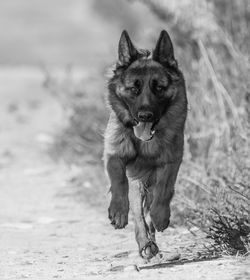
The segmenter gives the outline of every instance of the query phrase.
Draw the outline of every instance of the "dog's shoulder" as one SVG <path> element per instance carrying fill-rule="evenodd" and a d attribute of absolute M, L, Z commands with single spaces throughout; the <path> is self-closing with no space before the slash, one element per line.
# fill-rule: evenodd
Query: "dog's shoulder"
<path fill-rule="evenodd" d="M 124 126 L 119 120 L 115 114 L 114 112 L 111 112 L 107 126 L 104 136 L 104 156 L 111 155 L 116 155 L 122 158 L 132 159 L 132 158 L 136 157 L 136 151 L 135 146 L 132 139 L 132 130 L 128 128 L 124 127 Z"/>

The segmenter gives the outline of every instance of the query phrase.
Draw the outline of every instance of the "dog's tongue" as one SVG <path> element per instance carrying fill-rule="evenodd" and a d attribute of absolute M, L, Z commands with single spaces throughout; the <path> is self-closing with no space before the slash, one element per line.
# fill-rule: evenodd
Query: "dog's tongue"
<path fill-rule="evenodd" d="M 138 125 L 133 127 L 135 136 L 141 140 L 143 141 L 147 141 L 151 139 L 152 137 L 151 130 L 153 123 L 151 122 L 139 122 Z"/>

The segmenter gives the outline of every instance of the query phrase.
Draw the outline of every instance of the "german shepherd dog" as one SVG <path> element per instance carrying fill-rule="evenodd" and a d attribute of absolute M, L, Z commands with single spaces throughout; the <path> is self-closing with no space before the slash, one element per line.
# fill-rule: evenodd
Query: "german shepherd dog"
<path fill-rule="evenodd" d="M 111 113 L 105 134 L 104 155 L 105 166 L 110 180 L 112 197 L 108 211 L 110 220 L 115 229 L 124 228 L 128 222 L 129 207 L 134 215 L 136 240 L 138 244 L 140 256 L 149 260 L 159 252 L 155 239 L 155 230 L 162 231 L 168 227 L 170 218 L 170 202 L 174 193 L 174 186 L 183 155 L 184 137 L 184 128 L 187 112 L 187 102 L 184 77 L 178 67 L 170 37 L 167 32 L 163 29 L 151 56 L 149 51 L 135 48 L 126 31 L 122 31 L 118 50 L 119 58 L 108 85 L 109 90 L 108 101 Z"/>

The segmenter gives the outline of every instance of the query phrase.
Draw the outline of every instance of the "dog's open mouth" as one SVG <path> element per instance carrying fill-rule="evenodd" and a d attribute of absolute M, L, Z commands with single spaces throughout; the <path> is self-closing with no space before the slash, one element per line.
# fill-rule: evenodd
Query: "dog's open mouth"
<path fill-rule="evenodd" d="M 135 126 L 133 127 L 134 133 L 136 137 L 143 141 L 150 141 L 153 137 L 155 133 L 155 132 L 154 128 L 156 123 L 152 122 L 140 122 Z"/>

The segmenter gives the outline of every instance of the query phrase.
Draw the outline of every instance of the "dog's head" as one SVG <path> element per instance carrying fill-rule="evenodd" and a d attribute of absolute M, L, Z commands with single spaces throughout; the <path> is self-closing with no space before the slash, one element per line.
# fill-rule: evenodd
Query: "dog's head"
<path fill-rule="evenodd" d="M 175 101 L 178 97 L 178 86 L 183 78 L 181 73 L 178 68 L 177 61 L 175 60 L 173 46 L 170 37 L 166 31 L 162 31 L 151 57 L 149 51 L 141 50 L 136 49 L 131 41 L 127 32 L 123 30 L 119 43 L 119 60 L 114 71 L 114 75 L 109 82 L 109 88 L 110 92 L 109 99 L 110 104 L 120 120 L 126 126 L 133 127 L 134 133 L 136 137 L 144 141 L 148 141 L 153 138 L 157 125 L 168 109 Z"/>

